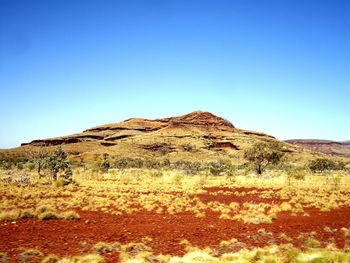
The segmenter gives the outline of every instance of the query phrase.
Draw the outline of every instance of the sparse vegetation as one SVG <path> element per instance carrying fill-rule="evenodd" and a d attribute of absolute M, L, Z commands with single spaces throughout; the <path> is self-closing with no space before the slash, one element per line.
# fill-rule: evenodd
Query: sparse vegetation
<path fill-rule="evenodd" d="M 192 217 L 191 222 L 209 221 L 216 229 L 221 223 L 235 227 L 236 223 L 249 229 L 249 238 L 244 242 L 266 242 L 267 245 L 277 243 L 286 244 L 274 248 L 278 253 L 271 253 L 258 247 L 255 260 L 303 260 L 311 253 L 311 249 L 321 251 L 322 256 L 344 256 L 345 251 L 321 249 L 327 242 L 315 239 L 320 236 L 316 232 L 300 233 L 298 239 L 291 230 L 280 229 L 276 232 L 275 223 L 281 215 L 296 218 L 306 217 L 314 219 L 321 213 L 333 211 L 337 209 L 350 207 L 350 203 L 348 199 L 350 182 L 345 170 L 332 171 L 322 176 L 309 172 L 308 167 L 292 165 L 277 169 L 272 165 L 264 166 L 267 176 L 260 176 L 251 172 L 248 165 L 234 165 L 226 160 L 215 162 L 179 162 L 161 161 L 150 158 L 139 159 L 129 158 L 114 158 L 103 156 L 111 165 L 106 169 L 101 169 L 101 165 L 80 167 L 75 165 L 72 175 L 76 184 L 60 182 L 65 178 L 58 178 L 53 185 L 47 177 L 38 178 L 35 170 L 13 168 L 0 182 L 0 195 L 2 199 L 0 206 L 0 223 L 11 225 L 20 224 L 28 220 L 49 224 L 54 220 L 80 220 L 75 222 L 84 229 L 94 226 L 96 218 L 87 218 L 81 210 L 109 217 L 117 216 L 113 222 L 123 221 L 124 215 L 131 222 L 137 217 L 147 215 L 152 220 L 162 218 L 166 223 L 175 220 L 183 220 L 184 215 Z M 151 248 L 160 242 L 157 236 L 148 237 L 151 232 L 147 232 L 147 238 L 141 236 L 133 243 L 121 244 L 113 240 L 108 242 L 103 240 L 94 244 L 85 244 L 82 250 L 86 253 L 93 252 L 99 254 L 67 257 L 31 253 L 27 252 L 17 256 L 23 260 L 39 259 L 43 262 L 84 262 L 88 260 L 101 263 L 106 258 L 118 251 L 120 262 L 139 262 L 151 261 L 172 262 L 178 260 L 190 260 L 197 252 L 201 255 L 203 262 L 211 262 L 213 256 L 219 262 L 231 258 L 231 251 L 239 248 L 244 250 L 235 255 L 235 259 L 252 259 L 244 253 L 255 253 L 253 248 L 247 249 L 248 245 L 238 239 L 217 240 L 217 246 L 201 250 L 189 244 L 185 245 L 187 253 L 184 257 L 154 255 Z M 323 230 L 329 235 L 346 239 L 349 235 L 347 230 L 350 226 L 346 224 L 339 227 Z M 18 183 L 18 174 L 26 173 L 30 183 Z M 300 245 L 296 247 L 290 244 L 296 242 Z M 258 224 L 259 230 L 251 231 Z M 137 243 L 140 239 L 145 244 Z M 206 232 L 210 226 L 205 225 Z M 56 175 L 61 176 L 63 170 Z"/>
<path fill-rule="evenodd" d="M 309 167 L 312 172 L 322 172 L 334 170 L 345 170 L 346 165 L 344 162 L 340 161 L 337 162 L 330 159 L 323 158 L 320 158 L 313 160 L 309 163 Z"/>

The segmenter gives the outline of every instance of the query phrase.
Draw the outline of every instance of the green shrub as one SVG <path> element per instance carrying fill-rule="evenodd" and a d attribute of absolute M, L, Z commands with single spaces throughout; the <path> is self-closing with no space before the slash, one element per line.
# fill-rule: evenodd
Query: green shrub
<path fill-rule="evenodd" d="M 22 170 L 24 167 L 24 166 L 23 162 L 18 162 L 17 164 L 16 162 L 16 167 L 18 170 Z"/>
<path fill-rule="evenodd" d="M 31 162 L 26 162 L 24 165 L 24 169 L 31 171 L 33 171 L 35 168 L 35 163 Z"/>
<path fill-rule="evenodd" d="M 332 170 L 344 170 L 346 169 L 346 165 L 345 163 L 340 161 L 338 162 L 329 159 L 323 158 L 318 158 L 309 162 L 308 166 L 311 171 L 316 173 L 318 172 L 322 172 Z"/>

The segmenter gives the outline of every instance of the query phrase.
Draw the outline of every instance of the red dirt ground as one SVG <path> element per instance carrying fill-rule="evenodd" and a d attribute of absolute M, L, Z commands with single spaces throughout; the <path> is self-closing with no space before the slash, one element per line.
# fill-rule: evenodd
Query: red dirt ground
<path fill-rule="evenodd" d="M 279 213 L 276 220 L 271 225 L 247 225 L 242 222 L 222 219 L 218 218 L 219 213 L 208 211 L 205 218 L 196 218 L 193 214 L 188 212 L 172 215 L 143 211 L 128 215 L 111 215 L 100 212 L 78 211 L 82 219 L 73 221 L 59 220 L 51 220 L 43 221 L 36 219 L 21 219 L 15 222 L 0 222 L 0 252 L 7 252 L 11 258 L 10 262 L 17 262 L 19 254 L 27 248 L 36 248 L 47 254 L 52 253 L 60 256 L 77 255 L 90 252 L 93 245 L 101 241 L 106 242 L 120 242 L 124 244 L 131 242 L 141 242 L 142 238 L 147 236 L 153 239 L 148 245 L 153 248 L 154 254 L 184 255 L 184 246 L 178 243 L 185 238 L 194 246 L 202 247 L 209 246 L 218 249 L 220 241 L 235 238 L 239 241 L 246 243 L 246 247 L 262 246 L 274 243 L 287 243 L 278 237 L 281 232 L 294 239 L 292 243 L 298 247 L 302 246 L 303 240 L 297 237 L 302 233 L 317 232 L 316 240 L 322 241 L 324 246 L 328 242 L 335 242 L 338 247 L 343 247 L 346 241 L 340 227 L 350 228 L 350 206 L 328 212 L 321 212 L 317 209 L 305 209 L 311 217 L 292 217 L 289 212 Z M 208 194 L 202 194 L 198 196 L 204 201 L 208 199 L 223 202 L 235 201 L 233 196 L 223 196 L 216 198 Z M 107 262 L 118 262 L 118 253 L 105 255 Z M 257 231 L 262 228 L 273 233 L 273 237 Z M 325 226 L 339 230 L 334 233 L 323 231 Z M 246 200 L 251 201 L 252 196 L 248 196 Z"/>

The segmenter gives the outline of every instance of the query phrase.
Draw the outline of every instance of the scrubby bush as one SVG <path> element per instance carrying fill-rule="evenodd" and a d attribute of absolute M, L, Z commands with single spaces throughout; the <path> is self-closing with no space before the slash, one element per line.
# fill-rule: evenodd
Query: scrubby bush
<path fill-rule="evenodd" d="M 100 242 L 98 243 L 93 246 L 93 250 L 97 252 L 98 254 L 102 254 L 109 253 L 113 251 L 114 251 L 114 249 L 112 245 L 104 242 Z"/>
<path fill-rule="evenodd" d="M 18 220 L 16 219 L 20 218 L 20 211 L 18 210 L 14 210 L 10 211 L 4 211 L 0 213 L 0 221 L 9 221 Z"/>
<path fill-rule="evenodd" d="M 322 172 L 332 170 L 345 170 L 346 166 L 347 165 L 343 162 L 339 161 L 337 162 L 330 159 L 322 158 L 318 158 L 309 162 L 308 166 L 311 171 L 316 173 L 318 172 Z"/>
<path fill-rule="evenodd" d="M 28 170 L 29 171 L 33 171 L 35 168 L 35 163 L 34 163 L 30 161 L 26 162 L 24 165 L 24 169 Z"/>
<path fill-rule="evenodd" d="M 24 167 L 24 163 L 22 162 L 18 162 L 16 163 L 16 167 L 18 170 L 22 170 Z"/>
<path fill-rule="evenodd" d="M 12 163 L 8 161 L 4 160 L 3 159 L 0 163 L 0 168 L 4 170 L 10 170 L 12 167 Z"/>
<path fill-rule="evenodd" d="M 144 160 L 137 158 L 124 157 L 116 160 L 112 166 L 114 168 L 120 169 L 135 168 L 143 168 L 144 166 Z"/>
<path fill-rule="evenodd" d="M 196 174 L 200 172 L 203 168 L 201 163 L 199 162 L 180 161 L 179 161 L 178 161 L 174 163 L 169 167 L 175 168 L 173 169 L 183 170 L 185 174 Z"/>
<path fill-rule="evenodd" d="M 35 258 L 39 258 L 40 259 L 44 256 L 42 252 L 36 249 L 27 249 L 26 251 L 22 252 L 19 256 L 19 261 L 22 262 L 27 262 L 31 261 Z"/>
<path fill-rule="evenodd" d="M 291 183 L 291 179 L 302 180 L 304 180 L 306 176 L 307 172 L 307 170 L 305 167 L 301 166 L 288 166 L 283 168 L 287 176 L 288 182 L 289 185 Z"/>
<path fill-rule="evenodd" d="M 109 159 L 109 155 L 106 153 L 104 154 L 103 155 L 103 160 L 100 165 L 100 168 L 102 172 L 107 172 L 111 166 Z"/>
<path fill-rule="evenodd" d="M 62 187 L 70 184 L 74 181 L 70 178 L 71 179 L 66 179 L 62 178 L 55 181 L 55 186 L 58 187 Z"/>
<path fill-rule="evenodd" d="M 55 212 L 55 209 L 52 207 L 47 205 L 43 205 L 38 207 L 37 207 L 35 211 L 35 212 L 37 215 L 42 213 L 49 212 Z"/>
<path fill-rule="evenodd" d="M 70 258 L 64 258 L 59 261 L 61 263 L 105 263 L 104 258 L 97 254 L 87 254 L 89 255 L 77 256 Z"/>
<path fill-rule="evenodd" d="M 67 220 L 73 220 L 80 219 L 80 215 L 77 212 L 73 211 L 66 211 L 68 212 L 64 212 L 60 214 L 60 218 Z"/>
<path fill-rule="evenodd" d="M 235 171 L 236 171 L 236 167 L 232 165 L 229 161 L 220 160 L 219 162 L 211 162 L 207 164 L 207 168 L 209 169 L 210 174 L 216 176 L 225 174 L 226 175 L 230 175 L 228 176 L 234 175 Z"/>
<path fill-rule="evenodd" d="M 48 211 L 41 213 L 37 215 L 38 219 L 43 220 L 52 220 L 59 219 L 59 215 L 55 212 L 51 211 Z"/>
<path fill-rule="evenodd" d="M 40 262 L 43 263 L 55 263 L 59 261 L 59 257 L 55 255 L 50 254 L 50 255 L 44 257 L 42 261 Z"/>

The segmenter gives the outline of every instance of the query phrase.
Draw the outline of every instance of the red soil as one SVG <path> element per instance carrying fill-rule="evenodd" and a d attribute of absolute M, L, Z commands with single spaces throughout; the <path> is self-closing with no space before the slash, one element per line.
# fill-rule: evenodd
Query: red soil
<path fill-rule="evenodd" d="M 241 242 L 246 243 L 246 247 L 262 246 L 274 243 L 287 243 L 278 237 L 280 233 L 284 233 L 288 236 L 293 238 L 292 244 L 300 247 L 305 239 L 297 239 L 301 233 L 317 232 L 316 240 L 322 241 L 324 246 L 327 242 L 335 242 L 338 247 L 343 247 L 346 242 L 340 227 L 350 228 L 350 206 L 328 212 L 321 212 L 317 209 L 305 209 L 311 217 L 292 217 L 289 212 L 279 213 L 277 218 L 271 225 L 247 225 L 242 222 L 222 219 L 218 219 L 219 213 L 207 211 L 205 218 L 197 218 L 191 213 L 186 212 L 174 215 L 164 214 L 157 214 L 153 212 L 142 211 L 129 215 L 111 215 L 100 212 L 78 211 L 82 219 L 69 221 L 63 220 L 53 220 L 43 221 L 36 219 L 22 219 L 15 222 L 0 222 L 0 252 L 7 252 L 11 258 L 10 262 L 17 262 L 18 254 L 28 248 L 37 248 L 46 254 L 53 253 L 61 256 L 76 255 L 90 252 L 93 245 L 101 241 L 106 242 L 120 242 L 124 244 L 131 242 L 141 242 L 143 237 L 149 236 L 153 239 L 148 245 L 153 248 L 155 254 L 163 254 L 180 255 L 184 254 L 184 246 L 178 243 L 185 238 L 194 246 L 203 247 L 207 246 L 218 248 L 220 241 L 236 238 Z M 106 256 L 107 262 L 118 262 L 118 252 Z M 339 230 L 334 233 L 323 231 L 325 226 Z M 257 233 L 262 228 L 273 233 L 272 237 L 263 233 Z M 216 198 L 215 196 L 203 194 L 199 198 L 206 199 Z M 250 201 L 251 195 L 245 201 Z M 275 199 L 275 203 L 281 202 Z"/>

